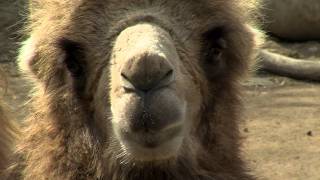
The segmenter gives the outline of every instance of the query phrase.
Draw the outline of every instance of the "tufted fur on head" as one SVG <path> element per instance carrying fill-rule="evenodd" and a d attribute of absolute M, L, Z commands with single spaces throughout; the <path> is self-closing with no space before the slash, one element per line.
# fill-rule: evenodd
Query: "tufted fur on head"
<path fill-rule="evenodd" d="M 240 155 L 239 123 L 242 111 L 240 81 L 248 71 L 253 50 L 255 46 L 253 35 L 247 25 L 251 19 L 252 2 L 244 0 L 201 0 L 197 1 L 185 0 L 176 1 L 172 0 L 75 0 L 71 1 L 49 0 L 31 0 L 29 25 L 27 29 L 30 38 L 24 45 L 19 59 L 21 69 L 32 79 L 34 86 L 32 108 L 32 112 L 25 122 L 24 135 L 17 148 L 17 162 L 9 168 L 7 174 L 14 179 L 67 179 L 160 180 L 209 180 L 223 179 L 236 180 L 253 179 Z M 149 91 L 156 92 L 149 96 L 145 89 L 139 91 L 136 85 L 145 84 L 149 77 L 154 81 L 156 76 L 162 73 L 163 67 L 171 69 L 165 74 L 165 85 Z M 162 126 L 171 130 L 171 122 L 178 128 L 166 144 L 159 141 L 168 134 L 155 135 Z M 139 135 L 141 128 L 145 130 L 143 136 Z M 166 78 L 172 75 L 170 82 Z M 146 72 L 146 77 L 139 75 Z"/>

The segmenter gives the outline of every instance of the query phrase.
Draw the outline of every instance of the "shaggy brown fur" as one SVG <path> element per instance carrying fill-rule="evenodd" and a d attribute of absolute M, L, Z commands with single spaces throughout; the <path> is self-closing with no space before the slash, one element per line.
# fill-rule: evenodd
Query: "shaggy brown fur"
<path fill-rule="evenodd" d="M 10 118 L 12 117 L 9 118 L 9 108 L 4 104 L 6 103 L 2 103 L 2 99 L 0 96 L 0 178 L 3 171 L 6 167 L 7 168 L 10 163 L 10 159 L 13 152 L 15 139 L 18 137 L 18 127 L 16 123 Z M 0 82 L 0 90 L 5 90 L 5 84 L 7 83 L 4 83 L 5 78 L 4 73 L 3 74 L 0 68 L 0 77 L 1 75 Z M 13 121 L 8 120 L 10 119 Z"/>
<path fill-rule="evenodd" d="M 14 136 L 14 130 L 13 126 L 9 120 L 5 112 L 7 113 L 7 109 L 6 111 L 3 106 L 0 106 L 0 145 L 1 143 L 0 150 L 0 172 L 9 165 L 8 164 L 8 156 L 9 158 L 11 151 L 12 153 L 12 143 Z"/>
<path fill-rule="evenodd" d="M 31 53 L 25 52 L 21 54 L 22 67 L 35 83 L 33 102 L 33 111 L 25 123 L 24 136 L 18 144 L 17 155 L 18 159 L 5 175 L 13 179 L 39 180 L 48 179 L 85 179 L 140 180 L 216 180 L 220 179 L 237 180 L 254 179 L 247 173 L 247 169 L 240 156 L 240 147 L 238 125 L 241 118 L 241 105 L 239 80 L 247 72 L 254 45 L 253 36 L 246 26 L 250 11 L 247 0 L 202 0 L 196 1 L 182 0 L 178 1 L 170 0 L 91 0 L 64 1 L 58 0 L 31 0 L 30 31 L 30 38 L 25 46 Z M 109 61 L 113 44 L 120 31 L 141 21 L 157 24 L 167 30 L 173 38 L 178 52 L 182 60 L 180 65 L 189 81 L 188 88 L 198 93 L 199 110 L 192 122 L 193 126 L 188 135 L 186 135 L 179 154 L 176 158 L 157 162 L 136 163 L 127 159 L 128 155 L 119 154 L 121 147 L 111 128 L 111 121 L 104 121 L 112 119 L 109 95 L 114 96 L 107 87 L 109 83 L 109 69 L 114 67 Z M 74 60 L 79 65 L 70 64 L 68 60 Z"/>

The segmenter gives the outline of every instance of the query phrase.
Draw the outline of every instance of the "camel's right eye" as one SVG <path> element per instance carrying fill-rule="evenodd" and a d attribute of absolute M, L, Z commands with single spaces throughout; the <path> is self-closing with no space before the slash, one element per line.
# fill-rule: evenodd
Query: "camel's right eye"
<path fill-rule="evenodd" d="M 76 78 L 84 75 L 84 56 L 83 47 L 79 43 L 66 39 L 62 39 L 59 43 L 61 47 L 65 52 L 66 53 L 64 61 L 66 67 L 71 74 L 72 76 Z"/>

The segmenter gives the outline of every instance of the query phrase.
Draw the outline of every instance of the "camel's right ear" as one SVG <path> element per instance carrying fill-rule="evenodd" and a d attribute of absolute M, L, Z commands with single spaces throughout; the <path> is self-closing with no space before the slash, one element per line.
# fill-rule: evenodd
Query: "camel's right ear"
<path fill-rule="evenodd" d="M 31 37 L 30 37 L 25 41 L 23 42 L 21 47 L 19 51 L 18 60 L 18 64 L 21 71 L 29 75 L 35 75 L 35 73 L 32 67 L 33 63 L 34 64 L 36 56 L 36 44 L 35 40 Z"/>

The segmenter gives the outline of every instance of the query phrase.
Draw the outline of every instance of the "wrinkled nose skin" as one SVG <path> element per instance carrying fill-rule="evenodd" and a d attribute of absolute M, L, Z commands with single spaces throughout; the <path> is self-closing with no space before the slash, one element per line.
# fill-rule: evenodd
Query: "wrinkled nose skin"
<path fill-rule="evenodd" d="M 179 59 L 169 34 L 164 30 L 156 25 L 146 24 L 140 24 L 130 27 L 121 32 L 116 41 L 114 49 L 114 63 L 119 65 L 119 72 L 114 75 L 119 77 L 121 86 L 127 90 L 136 92 L 137 93 L 147 93 L 150 91 L 154 91 L 168 86 L 175 81 L 175 77 L 174 62 Z"/>

